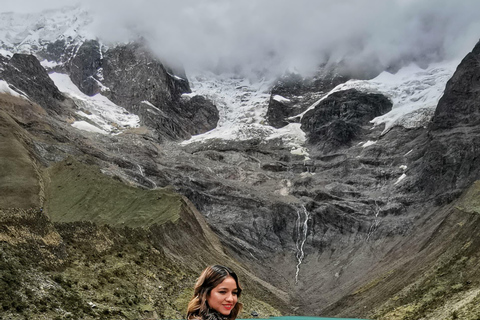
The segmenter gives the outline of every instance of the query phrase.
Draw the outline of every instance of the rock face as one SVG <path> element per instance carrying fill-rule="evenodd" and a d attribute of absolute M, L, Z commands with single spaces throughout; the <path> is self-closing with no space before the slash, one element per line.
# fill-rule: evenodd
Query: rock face
<path fill-rule="evenodd" d="M 369 123 L 370 120 L 391 110 L 392 104 L 387 98 L 379 94 L 370 94 L 362 93 L 354 89 L 345 91 L 335 92 L 322 101 L 313 109 L 307 112 L 303 117 L 301 123 L 301 129 L 307 133 L 308 143 L 312 144 L 319 145 L 321 149 L 328 151 L 333 150 L 341 146 L 346 146 L 354 139 L 362 134 L 363 126 Z"/>
<path fill-rule="evenodd" d="M 477 62 L 480 56 L 480 42 L 475 47 L 463 60 L 452 77 L 447 83 L 444 94 L 439 102 L 434 115 L 430 129 L 434 130 L 445 129 L 449 129 L 460 126 L 469 127 L 480 125 L 480 67 Z"/>
<path fill-rule="evenodd" d="M 289 99 L 283 98 L 283 96 L 275 95 L 272 94 L 267 111 L 266 117 L 269 124 L 270 125 L 276 128 L 281 128 L 287 125 L 292 121 L 287 120 L 289 118 L 298 114 L 299 114 L 305 110 L 305 107 L 295 107 L 294 103 Z"/>
<path fill-rule="evenodd" d="M 68 71 L 71 79 L 81 91 L 90 96 L 94 95 L 102 91 L 102 86 L 101 81 L 103 81 L 102 68 L 102 54 L 100 44 L 94 40 L 90 40 L 84 42 L 78 49 L 78 50 L 68 64 Z M 55 54 L 55 48 L 50 49 L 53 50 Z"/>
<path fill-rule="evenodd" d="M 32 55 L 20 54 L 14 54 L 10 60 L 4 65 L 4 69 L 1 73 L 1 77 L 16 88 L 18 92 L 24 92 L 47 110 L 59 114 L 63 113 L 63 102 L 65 98 L 58 89 L 45 70 L 41 65 L 36 57 Z"/>
<path fill-rule="evenodd" d="M 420 177 L 418 188 L 438 197 L 439 203 L 448 202 L 459 195 L 463 190 L 479 178 L 480 160 L 477 153 L 480 148 L 480 68 L 477 63 L 480 58 L 480 42 L 463 60 L 452 77 L 447 84 L 443 96 L 440 100 L 429 128 L 428 135 L 422 142 L 425 146 L 423 157 L 419 160 L 418 170 Z"/>
<path fill-rule="evenodd" d="M 271 97 L 266 115 L 267 122 L 272 126 L 276 128 L 280 128 L 295 120 L 287 119 L 298 115 L 304 111 L 314 102 L 336 86 L 350 79 L 349 75 L 344 75 L 337 73 L 334 69 L 324 67 L 312 78 L 305 78 L 295 73 L 288 74 L 280 78 L 273 87 L 271 91 Z"/>
<path fill-rule="evenodd" d="M 98 41 L 92 40 L 82 44 L 68 66 L 68 71 L 73 82 L 86 94 L 93 95 L 100 92 L 108 97 L 115 103 L 140 116 L 142 123 L 150 127 L 155 128 L 158 134 L 157 138 L 161 140 L 165 138 L 171 140 L 188 138 L 193 134 L 203 133 L 216 127 L 218 120 L 218 111 L 212 103 L 204 98 L 198 97 L 191 100 L 187 99 L 181 99 L 181 94 L 191 92 L 188 81 L 182 70 L 176 74 L 170 69 L 161 63 L 149 50 L 144 43 L 139 42 L 122 45 L 103 50 Z"/>
<path fill-rule="evenodd" d="M 67 63 L 74 55 L 78 48 L 75 43 L 74 39 L 68 39 L 71 41 L 67 41 L 64 39 L 58 39 L 57 41 L 45 43 L 47 44 L 37 52 L 38 57 L 45 60 L 50 61 L 54 61 L 60 63 Z"/>
<path fill-rule="evenodd" d="M 146 100 L 155 105 L 162 106 L 166 105 L 178 99 L 179 95 L 185 92 L 185 86 L 179 84 L 183 82 L 189 82 L 185 79 L 178 79 L 166 69 L 160 61 L 154 57 L 142 43 L 132 43 L 121 46 L 117 46 L 107 51 L 104 58 L 103 69 L 104 85 L 110 89 L 110 96 L 113 101 L 117 102 L 121 102 L 125 105 L 132 105 L 140 103 L 141 99 Z"/>
<path fill-rule="evenodd" d="M 178 102 L 178 106 L 182 117 L 189 121 L 187 125 L 187 129 L 189 134 L 194 135 L 204 133 L 215 128 L 219 120 L 219 115 L 218 110 L 214 104 L 209 100 L 202 96 L 195 96 L 190 99 L 182 99 Z"/>

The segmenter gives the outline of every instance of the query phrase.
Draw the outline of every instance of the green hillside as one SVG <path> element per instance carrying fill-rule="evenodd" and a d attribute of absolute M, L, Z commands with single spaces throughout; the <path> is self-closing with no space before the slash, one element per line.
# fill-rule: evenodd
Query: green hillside
<path fill-rule="evenodd" d="M 99 168 L 83 164 L 70 158 L 47 169 L 46 174 L 48 178 L 46 210 L 53 222 L 64 222 L 85 221 L 116 226 L 125 225 L 131 227 L 149 226 L 155 224 L 162 224 L 168 221 L 174 222 L 179 218 L 179 214 L 184 202 L 181 196 L 167 189 L 146 190 L 127 185 L 112 177 L 102 174 Z"/>
<path fill-rule="evenodd" d="M 21 102 L 15 104 L 19 108 L 26 108 L 25 103 L 16 98 L 0 95 L 0 196 L 0 208 L 13 208 L 11 207 L 24 208 L 37 207 L 40 203 L 40 186 L 38 174 L 33 160 L 26 146 L 27 134 L 14 120 L 8 113 L 4 111 L 10 109 L 13 100 Z"/>

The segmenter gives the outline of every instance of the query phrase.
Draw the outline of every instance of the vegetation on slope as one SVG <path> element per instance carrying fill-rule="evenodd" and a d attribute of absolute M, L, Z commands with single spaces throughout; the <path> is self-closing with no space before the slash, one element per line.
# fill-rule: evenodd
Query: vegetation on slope
<path fill-rule="evenodd" d="M 198 261 L 202 264 L 218 262 L 237 267 L 234 262 L 213 251 L 203 244 L 202 231 L 198 229 L 198 234 L 193 234 L 178 220 L 174 223 L 165 223 L 171 233 L 188 238 L 196 238 L 199 245 L 193 248 L 180 248 L 172 255 L 169 241 L 176 239 L 161 238 L 167 232 L 156 225 L 149 228 L 105 225 L 84 221 L 61 223 L 52 223 L 44 211 L 38 209 L 18 209 L 0 210 L 0 307 L 6 318 L 15 319 L 179 319 L 184 317 L 186 306 L 193 293 L 192 289 L 199 271 L 195 266 Z M 252 281 L 241 275 L 246 290 L 242 299 L 246 304 L 244 318 L 254 309 L 263 316 L 280 315 L 276 309 L 261 300 L 268 297 L 268 293 L 261 287 L 252 285 Z M 201 259 L 202 254 L 204 261 L 196 260 L 190 265 L 179 259 Z M 189 249 L 195 250 L 198 256 L 194 258 Z"/>
<path fill-rule="evenodd" d="M 414 281 L 394 295 L 380 308 L 373 314 L 373 318 L 389 320 L 398 319 L 408 320 L 425 319 L 451 319 L 474 320 L 480 319 L 480 250 L 480 208 L 479 203 L 480 183 L 478 180 L 457 202 L 429 240 L 423 246 L 415 263 L 408 263 L 389 275 L 390 281 L 383 279 L 387 285 L 401 279 L 407 281 L 412 277 Z M 428 262 L 431 251 L 441 253 L 432 257 L 433 263 Z M 417 267 L 424 262 L 424 268 Z"/>
<path fill-rule="evenodd" d="M 13 112 L 24 115 L 31 112 L 26 110 L 40 108 L 22 99 L 13 97 L 6 94 L 0 94 L 0 136 L 1 140 L 0 147 L 0 208 L 17 207 L 26 208 L 37 206 L 40 202 L 40 185 L 35 163 L 31 154 L 28 149 L 28 135 L 20 126 L 11 115 Z"/>
<path fill-rule="evenodd" d="M 477 181 L 458 199 L 447 206 L 434 208 L 433 212 L 417 222 L 417 228 L 411 236 L 400 241 L 397 247 L 391 250 L 381 263 L 371 270 L 368 278 L 348 295 L 329 307 L 329 313 L 344 316 L 354 314 L 362 318 L 385 320 L 436 320 L 445 319 L 480 320 L 480 241 L 480 209 L 478 198 L 480 191 L 480 181 Z"/>
<path fill-rule="evenodd" d="M 45 170 L 48 178 L 46 209 L 53 222 L 89 221 L 97 223 L 118 226 L 125 225 L 131 227 L 149 226 L 155 224 L 162 224 L 168 221 L 173 222 L 177 220 L 184 201 L 180 195 L 168 189 L 147 190 L 127 185 L 119 180 L 102 174 L 99 168 L 80 163 L 71 157 Z"/>
<path fill-rule="evenodd" d="M 105 225 L 101 227 L 89 222 L 65 223 L 53 225 L 43 213 L 37 210 L 2 210 L 0 214 L 1 223 L 0 236 L 0 267 L 2 276 L 0 280 L 1 291 L 0 304 L 4 314 L 14 319 L 110 319 L 114 317 L 118 319 L 140 319 L 152 317 L 169 318 L 181 318 L 184 307 L 181 302 L 176 306 L 175 301 L 183 302 L 182 296 L 191 289 L 195 276 L 194 272 L 177 265 L 152 243 L 150 235 L 143 230 L 127 228 L 117 229 Z"/>

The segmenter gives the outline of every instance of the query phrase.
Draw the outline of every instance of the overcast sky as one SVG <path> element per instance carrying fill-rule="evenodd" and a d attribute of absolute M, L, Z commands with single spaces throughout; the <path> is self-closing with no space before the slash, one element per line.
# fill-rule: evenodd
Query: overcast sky
<path fill-rule="evenodd" d="M 241 66 L 253 70 L 267 69 L 276 71 L 294 67 L 303 72 L 314 69 L 321 62 L 334 62 L 342 60 L 353 69 L 375 68 L 394 65 L 407 60 L 426 61 L 463 56 L 471 50 L 480 37 L 480 1 L 476 0 L 186 0 L 179 1 L 163 0 L 139 0 L 133 1 L 111 0 L 82 0 L 82 5 L 88 7 L 98 16 L 96 25 L 97 31 L 104 38 L 121 41 L 135 33 L 148 39 L 158 54 L 165 58 L 175 58 L 190 66 L 213 66 L 222 65 L 226 67 Z M 71 0 L 2 1 L 1 11 L 31 12 L 58 7 L 79 2 Z"/>

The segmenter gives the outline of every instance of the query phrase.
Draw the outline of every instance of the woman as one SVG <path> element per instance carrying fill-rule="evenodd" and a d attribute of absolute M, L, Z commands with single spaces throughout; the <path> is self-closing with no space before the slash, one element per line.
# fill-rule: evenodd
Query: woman
<path fill-rule="evenodd" d="M 240 296 L 242 290 L 239 284 L 237 275 L 229 268 L 221 265 L 214 265 L 208 267 L 202 272 L 195 285 L 194 290 L 194 296 L 188 305 L 187 312 L 187 320 L 235 320 L 242 308 L 242 304 L 237 301 Z"/>

